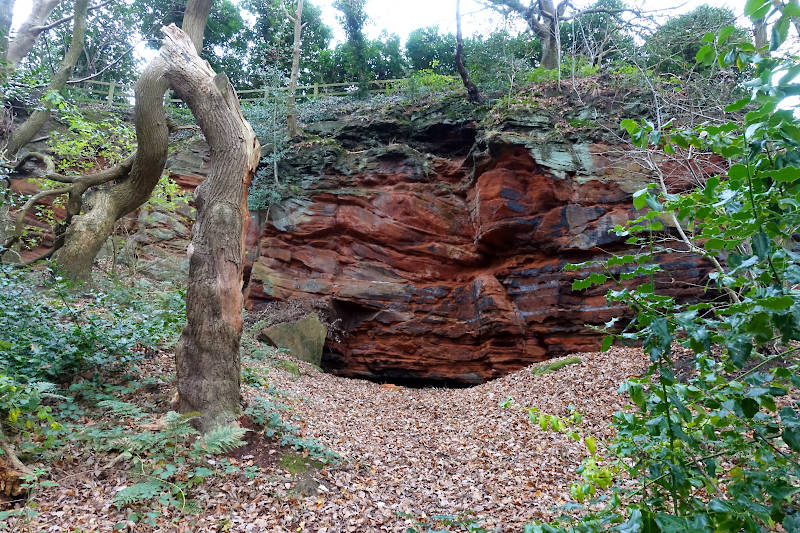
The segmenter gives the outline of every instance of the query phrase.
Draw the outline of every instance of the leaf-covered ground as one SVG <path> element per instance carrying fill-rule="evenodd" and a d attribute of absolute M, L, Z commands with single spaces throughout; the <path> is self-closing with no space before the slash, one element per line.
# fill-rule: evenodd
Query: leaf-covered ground
<path fill-rule="evenodd" d="M 402 388 L 331 376 L 299 362 L 300 376 L 267 362 L 249 365 L 250 371 L 265 375 L 270 387 L 282 391 L 281 401 L 291 407 L 282 416 L 300 427 L 303 437 L 312 437 L 346 459 L 338 466 L 311 464 L 307 472 L 298 472 L 294 463 L 312 463 L 260 437 L 230 460 L 236 465 L 261 467 L 252 480 L 242 473 L 211 478 L 193 491 L 203 510 L 198 514 L 183 513 L 173 508 L 150 507 L 118 509 L 111 503 L 114 494 L 130 484 L 126 467 L 110 463 L 113 457 L 65 449 L 49 467 L 58 487 L 37 489 L 32 501 L 38 515 L 8 523 L 14 531 L 109 531 L 125 522 L 132 511 L 160 510 L 154 525 L 130 524 L 122 529 L 137 531 L 210 531 L 341 532 L 404 531 L 423 522 L 433 527 L 430 518 L 437 514 L 464 515 L 489 530 L 518 531 L 531 519 L 552 517 L 569 497 L 569 484 L 577 478 L 575 471 L 584 453 L 583 445 L 530 424 L 525 410 L 499 407 L 510 396 L 519 405 L 537 407 L 550 414 L 565 415 L 572 404 L 584 415 L 586 428 L 601 439 L 610 437 L 609 425 L 613 412 L 624 406 L 624 398 L 615 392 L 625 378 L 641 374 L 647 362 L 638 349 L 616 348 L 607 353 L 582 354 L 582 361 L 543 375 L 534 375 L 529 368 L 485 384 L 468 389 Z M 171 356 L 162 352 L 145 365 L 147 373 L 159 378 L 173 371 Z M 163 389 L 153 391 L 153 402 L 167 410 L 169 387 L 165 381 Z M 263 388 L 246 386 L 245 397 L 249 400 L 264 392 Z"/>

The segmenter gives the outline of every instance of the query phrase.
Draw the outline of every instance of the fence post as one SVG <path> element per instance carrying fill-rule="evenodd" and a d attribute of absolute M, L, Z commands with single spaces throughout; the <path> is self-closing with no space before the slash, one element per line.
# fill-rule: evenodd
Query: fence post
<path fill-rule="evenodd" d="M 313 96 L 314 98 L 318 97 L 319 93 L 319 87 L 318 83 L 315 82 L 313 88 Z"/>
<path fill-rule="evenodd" d="M 107 97 L 109 105 L 113 105 L 113 101 L 116 84 L 115 82 L 111 82 L 109 88 L 108 95 Z"/>

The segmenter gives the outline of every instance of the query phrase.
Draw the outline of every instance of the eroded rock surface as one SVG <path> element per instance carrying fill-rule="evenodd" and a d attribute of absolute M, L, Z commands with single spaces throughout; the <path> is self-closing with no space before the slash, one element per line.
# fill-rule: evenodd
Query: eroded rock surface
<path fill-rule="evenodd" d="M 608 230 L 636 216 L 630 196 L 649 180 L 621 143 L 613 144 L 619 118 L 607 109 L 581 108 L 581 116 L 605 115 L 604 122 L 576 128 L 573 111 L 532 107 L 494 115 L 478 108 L 456 120 L 445 113 L 445 104 L 438 104 L 440 123 L 434 111 L 411 113 L 409 120 L 381 117 L 356 123 L 341 119 L 308 127 L 327 138 L 307 144 L 293 156 L 284 170 L 296 173 L 308 193 L 271 209 L 269 221 L 250 235 L 250 246 L 258 249 L 250 274 L 246 306 L 256 309 L 272 300 L 312 299 L 328 302 L 331 319 L 344 334 L 327 342 L 322 367 L 342 375 L 383 380 L 415 379 L 478 383 L 552 356 L 598 348 L 600 337 L 585 324 L 601 324 L 624 311 L 606 307 L 605 288 L 573 292 L 570 283 L 587 272 L 564 272 L 565 263 L 598 259 L 624 248 L 624 240 Z M 657 280 L 672 295 L 691 298 L 708 267 L 695 256 L 675 254 L 661 258 L 668 273 Z"/>

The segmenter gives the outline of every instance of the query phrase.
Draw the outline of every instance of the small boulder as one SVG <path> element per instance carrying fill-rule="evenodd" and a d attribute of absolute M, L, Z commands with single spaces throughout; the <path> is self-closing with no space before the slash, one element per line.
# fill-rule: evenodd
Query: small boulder
<path fill-rule="evenodd" d="M 320 367 L 324 344 L 327 333 L 327 328 L 321 321 L 316 313 L 312 313 L 304 318 L 291 322 L 280 323 L 263 329 L 258 335 L 258 339 L 274 347 L 288 349 L 294 357 Z"/>

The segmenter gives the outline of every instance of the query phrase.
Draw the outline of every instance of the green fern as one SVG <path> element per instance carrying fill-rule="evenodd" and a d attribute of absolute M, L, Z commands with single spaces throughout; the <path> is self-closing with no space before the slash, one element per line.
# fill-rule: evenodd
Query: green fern
<path fill-rule="evenodd" d="M 119 508 L 139 502 L 150 500 L 162 494 L 168 487 L 166 483 L 156 479 L 149 479 L 126 488 L 117 493 L 114 497 L 114 504 Z"/>
<path fill-rule="evenodd" d="M 103 400 L 98 402 L 98 406 L 107 409 L 116 415 L 127 418 L 140 419 L 148 416 L 141 408 L 134 404 L 117 400 Z"/>
<path fill-rule="evenodd" d="M 196 454 L 218 454 L 225 453 L 235 448 L 242 446 L 246 444 L 243 438 L 247 431 L 246 429 L 233 425 L 223 426 L 213 429 L 195 441 L 193 448 Z"/>
<path fill-rule="evenodd" d="M 172 439 L 179 438 L 184 438 L 200 433 L 190 425 L 191 420 L 198 418 L 203 415 L 199 413 L 191 413 L 181 414 L 171 411 L 164 416 L 166 426 L 164 430 L 165 436 Z"/>

